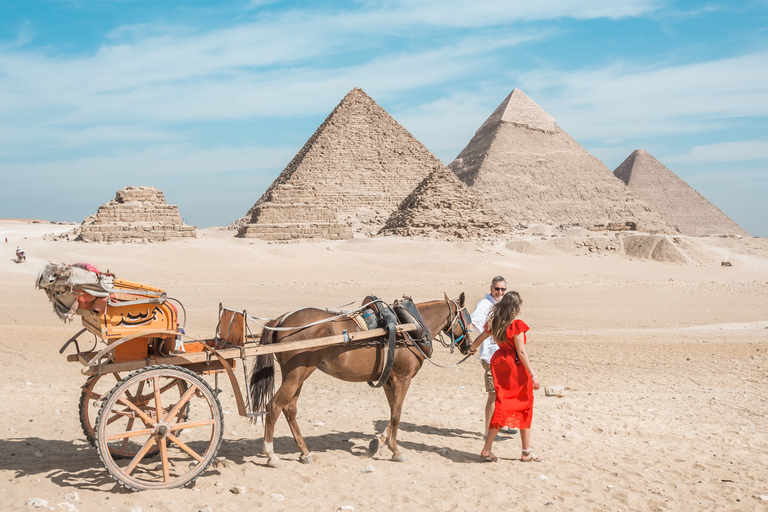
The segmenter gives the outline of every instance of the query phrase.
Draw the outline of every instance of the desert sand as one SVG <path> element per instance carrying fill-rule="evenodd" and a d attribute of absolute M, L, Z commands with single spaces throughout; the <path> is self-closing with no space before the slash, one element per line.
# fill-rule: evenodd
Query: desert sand
<path fill-rule="evenodd" d="M 587 247 L 578 236 L 553 239 L 528 233 L 497 243 L 447 242 L 390 237 L 282 244 L 233 237 L 233 232 L 215 228 L 199 230 L 197 238 L 150 244 L 102 244 L 43 240 L 43 235 L 72 227 L 0 220 L 0 351 L 4 375 L 0 387 L 0 511 L 32 510 L 46 502 L 40 510 L 110 511 L 355 510 L 768 510 L 768 244 L 765 239 L 685 238 L 688 263 L 655 262 L 600 248 L 601 240 Z M 392 462 L 385 447 L 371 459 L 364 456 L 368 442 L 386 426 L 389 412 L 383 392 L 362 384 L 344 383 L 316 371 L 305 384 L 299 406 L 299 422 L 316 462 L 301 465 L 285 420 L 277 423 L 275 446 L 285 465 L 273 470 L 261 452 L 262 428 L 238 416 L 231 391 L 224 384 L 225 435 L 218 459 L 190 488 L 159 492 L 130 493 L 112 480 L 80 430 L 77 409 L 83 377 L 79 363 L 69 363 L 57 350 L 80 329 L 79 320 L 66 325 L 55 316 L 45 294 L 34 288 L 37 271 L 48 261 L 71 263 L 85 261 L 127 279 L 160 286 L 186 306 L 188 334 L 202 338 L 214 336 L 218 303 L 268 318 L 300 306 L 336 307 L 372 293 L 391 301 L 406 293 L 418 302 L 466 293 L 470 310 L 487 291 L 491 277 L 501 273 L 524 300 L 522 317 L 531 327 L 528 352 L 543 384 L 534 399 L 533 447 L 545 462 L 521 463 L 519 438 L 495 445 L 499 463 L 480 463 L 485 394 L 480 363 L 473 358 L 452 369 L 425 363 L 406 396 L 398 441 L 409 462 Z M 433 361 L 444 366 L 458 362 L 462 356 L 437 345 Z M 564 397 L 545 397 L 545 386 L 564 386 Z M 13 257 L 17 244 L 27 251 L 27 263 L 17 264 Z M 245 486 L 245 493 L 231 493 L 233 486 Z"/>

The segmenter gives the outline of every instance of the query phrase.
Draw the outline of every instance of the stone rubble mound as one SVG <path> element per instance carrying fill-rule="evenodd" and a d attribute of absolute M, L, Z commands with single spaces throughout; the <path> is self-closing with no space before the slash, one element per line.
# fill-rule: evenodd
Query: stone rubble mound
<path fill-rule="evenodd" d="M 80 228 L 80 239 L 87 242 L 155 242 L 196 236 L 196 228 L 183 223 L 177 206 L 167 204 L 163 193 L 154 187 L 134 187 L 128 186 L 116 193 L 115 199 L 100 206 L 96 214 L 85 219 Z"/>
<path fill-rule="evenodd" d="M 401 204 L 397 210 L 392 214 L 379 234 L 401 236 L 420 236 L 448 240 L 462 240 L 495 239 L 506 231 L 511 229 L 500 221 L 497 216 L 484 208 L 482 199 L 478 197 L 446 167 L 441 164 L 432 171 Z"/>
<path fill-rule="evenodd" d="M 284 241 L 309 238 L 348 239 L 357 234 L 368 236 L 375 235 L 399 205 L 434 168 L 442 163 L 361 89 L 355 88 L 346 95 L 247 214 L 247 223 L 240 223 L 238 236 Z"/>
<path fill-rule="evenodd" d="M 655 210 L 673 227 L 681 234 L 692 236 L 700 236 L 716 234 L 724 234 L 746 236 L 750 235 L 714 205 L 645 150 L 637 149 L 627 159 L 614 170 L 614 175 L 621 180 L 638 196 Z"/>
<path fill-rule="evenodd" d="M 520 90 L 515 89 L 510 94 L 481 126 L 469 143 L 449 166 L 464 183 L 486 200 L 488 208 L 499 214 L 506 223 L 512 225 L 534 223 L 571 226 L 624 225 L 630 221 L 641 231 L 668 233 L 676 232 L 663 218 L 635 195 L 598 159 L 589 153 L 565 132 L 556 125 L 555 120 Z"/>
<path fill-rule="evenodd" d="M 622 241 L 624 252 L 627 256 L 661 262 L 680 263 L 688 263 L 688 259 L 685 255 L 685 251 L 680 245 L 681 240 L 677 237 L 672 237 L 665 235 L 636 235 L 623 237 Z"/>

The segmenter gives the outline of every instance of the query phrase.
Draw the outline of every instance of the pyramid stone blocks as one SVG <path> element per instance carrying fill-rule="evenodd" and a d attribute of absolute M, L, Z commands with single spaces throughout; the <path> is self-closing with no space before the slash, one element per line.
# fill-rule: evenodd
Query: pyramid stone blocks
<path fill-rule="evenodd" d="M 471 240 L 496 238 L 508 228 L 491 212 L 483 208 L 483 202 L 445 166 L 439 165 L 425 178 L 390 217 L 379 234 L 405 236 L 423 236 L 447 240 Z"/>
<path fill-rule="evenodd" d="M 240 228 L 238 236 L 280 240 L 311 238 L 350 239 L 354 234 L 375 235 L 399 205 L 440 161 L 361 89 L 351 90 L 316 131 L 249 212 L 247 223 Z"/>
<path fill-rule="evenodd" d="M 176 205 L 167 205 L 163 193 L 154 187 L 128 187 L 117 191 L 115 199 L 102 205 L 94 215 L 85 219 L 81 226 L 80 240 L 91 242 L 164 241 L 179 238 L 196 237 L 196 229 L 183 223 Z"/>
<path fill-rule="evenodd" d="M 712 234 L 723 234 L 749 236 L 749 234 L 720 210 L 645 150 L 640 149 L 635 151 L 614 171 L 614 175 L 621 180 L 639 197 L 662 215 L 669 224 L 682 234 L 692 236 L 700 236 Z"/>
<path fill-rule="evenodd" d="M 640 200 L 615 177 L 607 167 L 556 125 L 555 120 L 520 90 L 515 89 L 483 124 L 469 143 L 449 166 L 461 180 L 470 186 L 496 212 L 510 225 L 521 223 L 540 223 L 552 225 L 579 225 L 587 227 L 597 225 L 635 223 L 640 230 L 656 232 L 674 232 L 661 216 Z"/>

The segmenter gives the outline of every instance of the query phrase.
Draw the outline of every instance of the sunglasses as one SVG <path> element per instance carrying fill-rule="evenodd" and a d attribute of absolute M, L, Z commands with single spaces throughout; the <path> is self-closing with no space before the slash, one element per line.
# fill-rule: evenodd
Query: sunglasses
<path fill-rule="evenodd" d="M 495 287 L 494 288 L 495 291 L 499 291 L 503 292 L 507 290 L 505 289 L 507 288 Z"/>

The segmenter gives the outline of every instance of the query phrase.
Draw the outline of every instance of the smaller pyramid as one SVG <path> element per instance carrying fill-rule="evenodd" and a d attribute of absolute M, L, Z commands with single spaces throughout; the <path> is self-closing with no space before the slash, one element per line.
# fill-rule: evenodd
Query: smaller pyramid
<path fill-rule="evenodd" d="M 133 187 L 129 186 L 117 192 L 115 199 L 100 206 L 96 214 L 85 219 L 81 226 L 80 240 L 91 242 L 128 242 L 165 241 L 179 238 L 196 237 L 195 227 L 184 224 L 179 213 L 177 206 L 167 204 L 163 193 L 154 187 Z"/>
<path fill-rule="evenodd" d="M 379 234 L 399 236 L 421 236 L 446 240 L 471 240 L 496 238 L 509 229 L 491 212 L 480 207 L 484 202 L 462 182 L 458 178 L 453 172 L 443 165 L 438 165 L 413 191 L 390 216 Z"/>
<path fill-rule="evenodd" d="M 634 151 L 627 159 L 614 170 L 614 175 L 621 180 L 639 197 L 656 211 L 660 213 L 665 220 L 682 234 L 692 236 L 701 236 L 713 234 L 722 234 L 750 236 L 747 232 L 715 206 L 645 150 L 640 149 Z"/>

